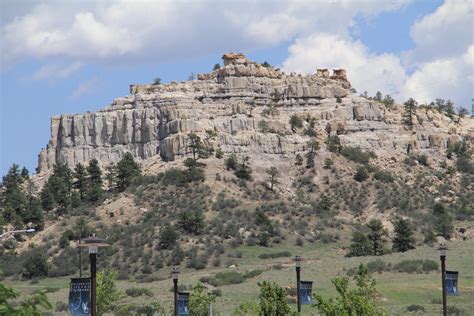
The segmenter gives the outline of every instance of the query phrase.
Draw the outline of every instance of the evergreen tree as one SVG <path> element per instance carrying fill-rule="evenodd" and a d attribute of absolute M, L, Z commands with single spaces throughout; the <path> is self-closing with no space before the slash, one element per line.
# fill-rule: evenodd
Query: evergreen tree
<path fill-rule="evenodd" d="M 454 227 L 452 221 L 452 217 L 446 212 L 445 212 L 438 217 L 436 223 L 436 230 L 441 237 L 442 235 L 445 239 L 449 240 L 454 230 Z"/>
<path fill-rule="evenodd" d="M 156 247 L 160 250 L 167 249 L 172 249 L 176 246 L 179 235 L 176 231 L 175 228 L 168 224 L 165 224 L 160 230 L 158 240 L 158 247 Z"/>
<path fill-rule="evenodd" d="M 118 162 L 116 167 L 117 187 L 119 191 L 123 191 L 130 185 L 133 178 L 141 175 L 141 170 L 140 166 L 134 159 L 131 153 L 127 152 L 122 159 Z"/>
<path fill-rule="evenodd" d="M 351 244 L 349 248 L 349 252 L 347 255 L 348 257 L 359 256 L 364 256 L 371 255 L 372 253 L 372 249 L 370 241 L 367 236 L 367 235 L 362 232 L 356 231 L 352 234 Z"/>
<path fill-rule="evenodd" d="M 289 124 L 290 122 L 291 128 L 294 132 L 295 131 L 298 129 L 303 127 L 303 121 L 297 114 L 293 114 L 290 118 Z"/>
<path fill-rule="evenodd" d="M 21 177 L 22 177 L 24 181 L 29 179 L 29 172 L 27 168 L 25 167 L 23 167 L 21 171 Z"/>
<path fill-rule="evenodd" d="M 32 223 L 37 231 L 42 230 L 44 226 L 44 221 L 43 210 L 41 206 L 41 201 L 35 194 L 36 189 L 35 189 L 33 181 L 30 179 L 28 179 L 26 189 L 26 200 L 25 211 L 23 215 L 23 223 L 26 224 Z"/>
<path fill-rule="evenodd" d="M 42 189 L 41 196 L 42 204 L 44 209 L 47 210 L 57 207 L 59 212 L 63 212 L 67 210 L 71 205 L 71 197 L 73 185 L 73 180 L 72 171 L 68 168 L 66 164 L 58 163 L 53 168 L 53 173 L 45 184 Z"/>
<path fill-rule="evenodd" d="M 417 103 L 413 98 L 409 98 L 409 100 L 404 103 L 405 107 L 405 112 L 404 114 L 406 122 L 410 127 L 413 126 L 413 116 L 415 115 L 416 111 Z"/>
<path fill-rule="evenodd" d="M 87 170 L 88 175 L 87 179 L 88 191 L 87 193 L 89 201 L 97 201 L 102 197 L 103 193 L 103 187 L 102 172 L 96 159 L 92 159 L 89 163 Z"/>
<path fill-rule="evenodd" d="M 374 100 L 378 101 L 382 101 L 382 93 L 379 91 L 377 91 L 375 96 L 374 99 Z"/>
<path fill-rule="evenodd" d="M 391 108 L 392 107 L 394 103 L 394 99 L 389 95 L 388 94 L 383 98 L 382 103 L 389 108 Z"/>
<path fill-rule="evenodd" d="M 414 243 L 415 243 L 414 233 L 408 221 L 400 218 L 395 222 L 394 227 L 395 235 L 392 241 L 393 243 L 392 250 L 398 252 L 404 252 L 411 249 L 415 249 Z"/>
<path fill-rule="evenodd" d="M 73 186 L 79 193 L 80 198 L 82 201 L 85 200 L 86 196 L 87 186 L 87 174 L 86 169 L 82 164 L 78 163 L 75 168 L 74 171 L 74 177 Z"/>
<path fill-rule="evenodd" d="M 364 166 L 359 166 L 355 175 L 354 174 L 354 179 L 359 182 L 362 182 L 368 179 L 369 175 L 366 167 Z"/>
<path fill-rule="evenodd" d="M 178 221 L 178 226 L 188 233 L 196 234 L 200 234 L 205 225 L 204 220 L 204 216 L 201 210 L 191 210 L 187 211 L 184 211 L 180 213 Z"/>
<path fill-rule="evenodd" d="M 266 170 L 266 171 L 269 176 L 270 186 L 270 190 L 273 191 L 273 189 L 274 185 L 278 183 L 278 177 L 280 174 L 279 170 L 275 167 L 273 166 Z"/>
<path fill-rule="evenodd" d="M 384 243 L 383 238 L 387 233 L 385 229 L 384 229 L 381 221 L 377 219 L 372 219 L 367 225 L 370 231 L 369 232 L 367 236 L 370 241 L 373 255 L 383 255 L 384 251 Z"/>
<path fill-rule="evenodd" d="M 308 153 L 306 155 L 306 168 L 313 168 L 315 164 L 315 160 L 316 152 L 320 149 L 320 145 L 318 141 L 313 139 L 307 142 L 308 149 Z"/>
<path fill-rule="evenodd" d="M 210 154 L 210 150 L 204 144 L 200 137 L 194 133 L 190 133 L 188 137 L 189 145 L 188 145 L 192 152 L 193 156 L 193 160 L 196 161 L 199 159 L 204 159 L 208 158 Z"/>
<path fill-rule="evenodd" d="M 21 175 L 18 165 L 14 164 L 10 167 L 8 172 L 2 179 L 1 187 L 3 191 L 1 195 L 1 203 L 4 209 L 3 216 L 4 221 L 8 223 L 10 222 L 17 224 L 22 222 L 21 216 L 24 210 L 26 199 L 25 195 L 21 188 L 24 179 Z"/>
<path fill-rule="evenodd" d="M 252 178 L 252 170 L 249 165 L 250 157 L 247 156 L 242 159 L 242 162 L 237 165 L 237 167 L 234 172 L 235 176 L 236 176 L 240 179 L 247 180 L 251 180 Z"/>

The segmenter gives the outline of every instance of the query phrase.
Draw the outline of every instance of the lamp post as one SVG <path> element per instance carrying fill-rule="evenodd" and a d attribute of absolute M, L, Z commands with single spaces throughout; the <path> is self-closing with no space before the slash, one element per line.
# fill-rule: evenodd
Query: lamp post
<path fill-rule="evenodd" d="M 301 257 L 299 256 L 295 256 L 295 264 L 296 270 L 297 288 L 297 309 L 298 313 L 301 313 L 301 308 L 300 289 L 300 280 L 301 262 Z"/>
<path fill-rule="evenodd" d="M 438 248 L 440 256 L 441 265 L 442 285 L 442 292 L 443 312 L 443 316 L 447 316 L 447 303 L 446 288 L 445 284 L 446 280 L 446 268 L 445 264 L 446 258 L 446 251 L 447 249 L 446 244 L 442 243 Z"/>
<path fill-rule="evenodd" d="M 84 243 L 79 245 L 79 247 L 88 247 L 89 251 L 90 259 L 90 267 L 91 289 L 91 316 L 97 316 L 96 293 L 96 264 L 97 258 L 98 248 L 108 246 L 108 244 L 104 242 L 104 240 L 94 235 L 84 239 L 83 240 Z"/>
<path fill-rule="evenodd" d="M 173 284 L 174 300 L 174 315 L 177 316 L 178 316 L 178 279 L 179 271 L 178 267 L 174 267 L 172 273 Z"/>
<path fill-rule="evenodd" d="M 35 229 L 31 228 L 32 229 L 13 230 L 13 231 L 4 232 L 4 233 L 0 235 L 0 238 L 2 238 L 6 236 L 11 234 L 22 233 L 31 233 L 35 232 Z"/>

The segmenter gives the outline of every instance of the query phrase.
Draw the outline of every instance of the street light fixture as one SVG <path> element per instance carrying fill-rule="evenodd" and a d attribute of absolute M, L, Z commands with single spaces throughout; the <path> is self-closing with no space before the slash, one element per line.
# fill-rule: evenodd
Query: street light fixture
<path fill-rule="evenodd" d="M 299 256 L 295 256 L 294 260 L 295 260 L 296 275 L 297 281 L 297 307 L 298 313 L 301 313 L 301 307 L 300 288 L 300 282 L 301 262 L 301 257 Z"/>
<path fill-rule="evenodd" d="M 88 247 L 89 251 L 90 258 L 91 278 L 91 316 L 97 316 L 96 297 L 96 264 L 97 258 L 98 248 L 103 247 L 109 246 L 102 238 L 96 237 L 94 233 L 93 236 L 83 239 L 84 243 L 79 245 L 79 247 Z"/>
<path fill-rule="evenodd" d="M 172 273 L 173 284 L 174 300 L 174 315 L 177 316 L 178 316 L 178 301 L 177 303 L 178 297 L 178 283 L 179 269 L 178 267 L 174 267 Z"/>
<path fill-rule="evenodd" d="M 438 248 L 440 256 L 441 265 L 442 285 L 442 292 L 443 312 L 443 316 L 447 316 L 447 304 L 446 287 L 446 283 L 445 285 L 446 279 L 446 268 L 445 264 L 446 258 L 446 254 L 447 248 L 445 243 L 441 243 Z"/>
<path fill-rule="evenodd" d="M 31 228 L 29 229 L 15 230 L 6 232 L 0 235 L 0 238 L 2 238 L 6 236 L 11 234 L 22 233 L 31 233 L 35 232 L 35 229 Z"/>

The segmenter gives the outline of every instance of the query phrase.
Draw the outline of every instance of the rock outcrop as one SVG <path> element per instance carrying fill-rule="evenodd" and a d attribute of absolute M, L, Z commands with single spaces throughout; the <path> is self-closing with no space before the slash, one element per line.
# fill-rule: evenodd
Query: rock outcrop
<path fill-rule="evenodd" d="M 117 162 L 128 151 L 141 160 L 153 157 L 166 161 L 189 154 L 188 134 L 194 132 L 203 137 L 211 131 L 208 141 L 225 152 L 262 153 L 288 155 L 304 151 L 309 137 L 301 133 L 296 133 L 290 128 L 289 119 L 294 113 L 304 119 L 306 129 L 310 121 L 322 136 L 329 134 L 339 134 L 343 143 L 368 148 L 375 151 L 389 149 L 403 154 L 409 145 L 418 150 L 440 150 L 460 135 L 449 134 L 440 118 L 421 115 L 424 122 L 411 131 L 401 124 L 400 111 L 389 111 L 381 103 L 353 95 L 345 70 L 334 70 L 332 75 L 325 69 L 318 69 L 316 74 L 307 75 L 291 74 L 247 60 L 243 54 L 224 54 L 224 67 L 207 74 L 198 75 L 197 80 L 164 84 L 130 85 L 130 96 L 115 99 L 110 106 L 93 113 L 54 116 L 51 120 L 51 137 L 47 146 L 39 155 L 38 171 L 48 171 L 57 162 L 67 163 L 71 167 L 78 163 L 84 163 L 94 158 L 105 164 Z"/>

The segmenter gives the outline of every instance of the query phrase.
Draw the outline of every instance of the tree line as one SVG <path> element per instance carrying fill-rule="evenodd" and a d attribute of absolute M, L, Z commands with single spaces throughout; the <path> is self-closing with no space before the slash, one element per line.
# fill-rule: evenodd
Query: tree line
<path fill-rule="evenodd" d="M 87 203 L 96 203 L 102 199 L 106 191 L 124 191 L 131 183 L 133 178 L 141 175 L 141 168 L 130 153 L 126 153 L 117 164 L 110 165 L 106 168 L 107 172 L 104 176 L 97 159 L 91 159 L 87 165 L 79 163 L 71 170 L 65 163 L 58 163 L 54 165 L 52 174 L 48 179 L 38 194 L 34 183 L 30 177 L 27 168 L 20 169 L 17 164 L 13 164 L 7 173 L 2 179 L 0 186 L 0 206 L 3 210 L 0 226 L 10 223 L 17 227 L 30 224 L 39 231 L 43 228 L 45 212 L 54 210 L 59 214 L 65 214 Z"/>

